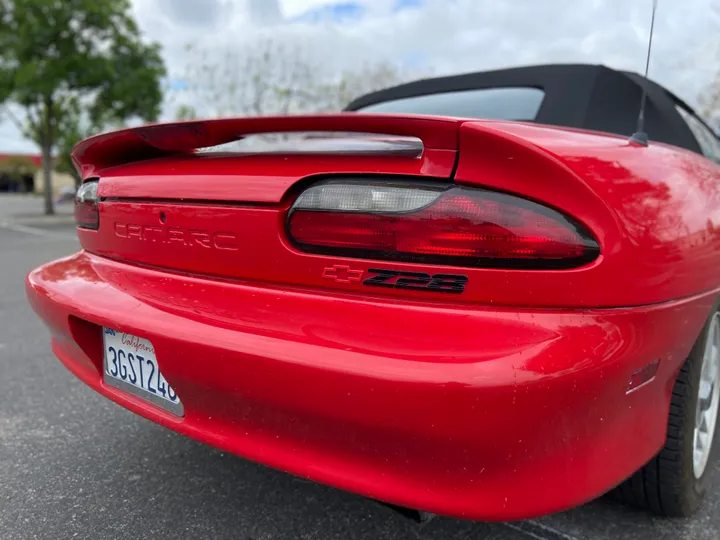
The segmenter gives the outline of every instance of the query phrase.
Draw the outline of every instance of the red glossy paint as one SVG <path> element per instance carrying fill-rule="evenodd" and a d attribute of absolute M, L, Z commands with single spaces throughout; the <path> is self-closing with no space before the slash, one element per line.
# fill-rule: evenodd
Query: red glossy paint
<path fill-rule="evenodd" d="M 555 207 L 583 222 L 600 242 L 602 255 L 590 264 L 571 270 L 527 271 L 436 266 L 437 272 L 467 274 L 470 280 L 460 302 L 541 307 L 613 307 L 651 304 L 715 290 L 720 286 L 715 269 L 720 262 L 719 167 L 698 155 L 666 146 L 632 147 L 620 137 L 509 123 L 475 121 L 458 124 L 461 149 L 455 182 L 506 191 Z M 78 231 L 83 246 L 94 253 L 170 269 L 240 279 L 364 292 L 363 285 L 333 284 L 321 278 L 324 267 L 341 262 L 366 273 L 376 262 L 305 254 L 292 247 L 286 236 L 284 224 L 288 210 L 300 188 L 314 178 L 325 178 L 328 173 L 376 173 L 386 164 L 373 157 L 311 156 L 224 155 L 218 157 L 186 156 L 116 166 L 101 177 L 98 194 L 112 198 L 100 204 L 101 224 L 99 231 Z M 233 236 L 236 250 L 202 248 L 202 241 L 189 238 L 191 229 L 207 234 L 225 233 Z M 387 296 L 434 299 L 434 294 L 387 289 Z M 415 163 L 417 159 L 387 158 L 388 170 L 394 173 L 406 163 Z M 393 263 L 393 267 L 403 271 L 424 271 L 421 264 Z M 205 202 L 192 204 L 169 199 L 187 199 Z M 197 175 L 199 170 L 209 171 L 201 182 Z M 223 176 L 241 170 L 245 176 Z M 168 217 L 164 224 L 159 221 L 161 211 Z M 261 252 L 263 257 L 239 256 Z"/>
<path fill-rule="evenodd" d="M 519 519 L 564 509 L 592 499 L 616 485 L 649 460 L 663 446 L 672 384 L 720 291 L 720 238 L 717 233 L 719 168 L 699 156 L 666 146 L 632 147 L 619 137 L 513 123 L 443 120 L 430 124 L 402 117 L 374 117 L 343 125 L 334 115 L 318 121 L 318 129 L 375 130 L 420 137 L 426 147 L 422 158 L 394 157 L 225 155 L 209 158 L 186 153 L 197 144 L 226 139 L 233 129 L 267 131 L 294 123 L 275 119 L 202 124 L 182 132 L 174 148 L 171 125 L 130 130 L 84 142 L 75 157 L 87 176 L 100 176 L 100 229 L 78 231 L 84 251 L 31 271 L 26 284 L 31 305 L 50 328 L 54 352 L 74 374 L 108 398 L 165 426 L 212 445 L 283 470 L 381 500 L 446 515 L 485 520 Z M 552 206 L 582 222 L 600 242 L 601 257 L 582 268 L 549 271 L 488 269 L 374 261 L 305 254 L 292 246 L 285 235 L 287 212 L 298 192 L 314 179 L 347 172 L 422 176 L 513 193 Z M 153 343 L 164 375 L 183 401 L 186 417 L 178 418 L 102 381 L 102 325 L 147 338 Z M 363 287 L 362 276 L 377 266 L 410 271 L 463 274 L 470 279 L 463 295 L 444 295 L 423 291 Z M 427 172 L 428 147 L 458 159 L 455 176 Z M 628 394 L 632 376 L 657 361 L 655 377 Z M 314 122 L 306 118 L 296 124 L 306 131 Z M 123 165 L 126 157 L 153 159 Z"/>
<path fill-rule="evenodd" d="M 312 174 L 312 162 L 321 161 L 314 168 L 323 172 L 349 172 L 346 167 L 357 167 L 357 172 L 385 172 L 450 177 L 458 146 L 457 129 L 462 120 L 440 118 L 385 115 L 328 114 L 307 116 L 303 115 L 182 122 L 174 124 L 162 124 L 126 129 L 89 138 L 78 144 L 73 151 L 73 160 L 84 178 L 95 176 L 101 171 L 105 177 L 113 166 L 183 154 L 193 157 L 191 153 L 194 149 L 219 145 L 237 140 L 248 134 L 308 132 L 333 132 L 364 133 L 415 137 L 423 141 L 424 151 L 420 159 L 379 161 L 356 159 L 339 163 L 340 171 L 335 171 L 322 156 L 314 156 L 309 163 L 285 164 L 274 156 L 269 163 L 276 172 L 273 176 L 259 172 L 262 189 L 253 189 L 258 176 L 237 167 L 206 171 L 206 167 L 213 167 L 213 163 L 194 163 L 180 165 L 184 177 L 176 187 L 171 164 L 165 163 L 161 169 L 154 169 L 155 176 L 160 175 L 165 178 L 154 179 L 154 184 L 166 189 L 159 194 L 148 195 L 143 189 L 145 182 L 136 178 L 143 175 L 145 165 L 152 176 L 153 163 L 144 163 L 142 170 L 127 168 L 130 178 L 123 176 L 125 183 L 116 182 L 114 191 L 101 194 L 105 196 L 128 196 L 132 197 L 167 196 L 168 185 L 182 189 L 183 184 L 190 183 L 195 192 L 205 183 L 218 184 L 216 196 L 204 195 L 204 199 L 223 199 L 222 194 L 237 196 L 237 190 L 249 189 L 251 194 L 237 200 L 276 201 L 293 182 L 304 175 Z M 181 192 L 172 196 L 183 197 Z"/>

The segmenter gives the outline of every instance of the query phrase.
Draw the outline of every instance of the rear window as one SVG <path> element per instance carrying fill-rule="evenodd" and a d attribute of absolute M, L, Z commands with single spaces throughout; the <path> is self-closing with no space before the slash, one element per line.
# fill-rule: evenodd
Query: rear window
<path fill-rule="evenodd" d="M 374 104 L 362 108 L 359 112 L 415 114 L 499 120 L 535 121 L 545 95 L 544 91 L 537 88 L 523 87 L 510 87 L 447 92 L 397 99 Z"/>
<path fill-rule="evenodd" d="M 690 112 L 681 106 L 676 106 L 677 111 L 680 113 L 695 137 L 704 155 L 710 159 L 720 164 L 720 139 L 713 134 L 712 131 Z"/>

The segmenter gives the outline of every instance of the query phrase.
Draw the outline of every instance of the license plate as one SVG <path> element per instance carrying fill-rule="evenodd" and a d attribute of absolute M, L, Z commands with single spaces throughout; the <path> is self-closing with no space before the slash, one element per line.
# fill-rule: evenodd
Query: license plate
<path fill-rule="evenodd" d="M 184 413 L 183 405 L 175 392 L 161 373 L 153 345 L 146 339 L 109 328 L 103 328 L 104 352 L 104 379 L 105 383 L 139 397 L 181 417 Z"/>

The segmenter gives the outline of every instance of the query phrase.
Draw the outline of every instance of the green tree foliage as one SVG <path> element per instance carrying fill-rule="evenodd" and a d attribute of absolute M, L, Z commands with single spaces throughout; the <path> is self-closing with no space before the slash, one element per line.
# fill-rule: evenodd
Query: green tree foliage
<path fill-rule="evenodd" d="M 183 104 L 183 105 L 178 106 L 175 116 L 176 116 L 177 120 L 184 121 L 194 120 L 197 119 L 197 114 L 195 108 L 191 106 Z"/>
<path fill-rule="evenodd" d="M 0 0 L 0 104 L 13 104 L 22 108 L 23 115 L 13 115 L 13 107 L 5 107 L 8 114 L 21 128 L 24 134 L 40 146 L 43 158 L 46 213 L 53 213 L 51 182 L 51 155 L 59 148 L 66 150 L 73 136 L 83 137 L 86 125 L 92 128 L 102 128 L 114 122 L 136 117 L 145 120 L 154 120 L 159 115 L 162 98 L 161 81 L 165 71 L 158 44 L 144 42 L 130 12 L 130 0 Z"/>

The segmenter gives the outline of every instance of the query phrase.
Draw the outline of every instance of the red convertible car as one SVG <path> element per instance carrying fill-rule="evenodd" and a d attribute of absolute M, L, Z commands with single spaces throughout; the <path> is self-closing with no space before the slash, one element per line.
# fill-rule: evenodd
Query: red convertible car
<path fill-rule="evenodd" d="M 688 515 L 696 509 L 708 488 L 720 393 L 720 142 L 710 129 L 677 96 L 642 77 L 593 65 L 549 65 L 425 80 L 364 96 L 339 114 L 214 120 L 144 126 L 99 135 L 81 142 L 72 153 L 83 180 L 74 205 L 81 251 L 33 270 L 26 279 L 29 302 L 50 329 L 53 351 L 72 373 L 105 397 L 172 430 L 260 463 L 405 508 L 478 520 L 514 520 L 567 509 L 610 491 L 662 515 Z M 328 134 L 274 150 L 203 151 L 252 135 L 289 132 Z M 647 146 L 631 141 L 643 91 L 647 91 Z"/>

